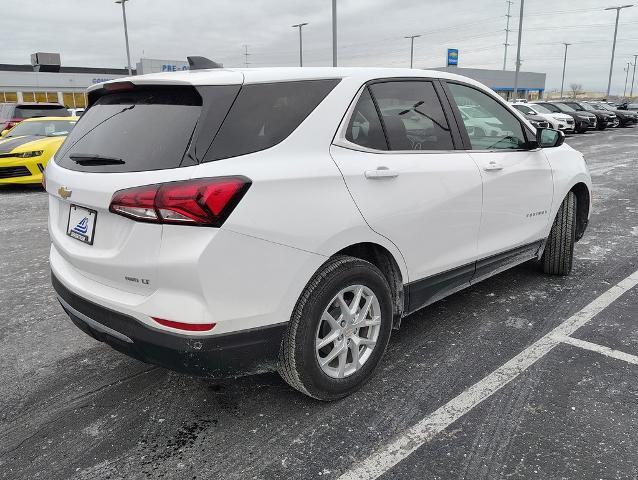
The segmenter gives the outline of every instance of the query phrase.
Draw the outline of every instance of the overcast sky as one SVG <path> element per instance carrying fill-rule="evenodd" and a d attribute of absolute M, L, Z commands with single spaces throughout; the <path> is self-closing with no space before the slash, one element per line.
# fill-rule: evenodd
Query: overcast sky
<path fill-rule="evenodd" d="M 331 0 L 130 0 L 127 5 L 132 64 L 141 57 L 178 60 L 190 55 L 205 55 L 230 67 L 244 65 L 244 45 L 248 45 L 250 66 L 293 66 L 298 64 L 298 33 L 291 25 L 302 22 L 310 22 L 304 29 L 304 64 L 310 66 L 331 65 Z M 338 0 L 339 66 L 409 66 L 409 41 L 403 36 L 421 34 L 415 41 L 415 68 L 444 66 L 447 48 L 459 48 L 460 66 L 502 69 L 507 2 L 503 0 Z M 123 67 L 126 63 L 121 8 L 111 0 L 58 0 L 46 3 L 41 0 L 3 0 L 0 30 L 6 33 L 0 53 L 0 63 L 29 63 L 29 55 L 35 51 L 59 52 L 65 66 Z M 603 11 L 605 7 L 619 5 L 614 0 L 526 0 L 522 48 L 522 70 L 547 73 L 547 89 L 560 88 L 564 46 L 560 42 L 570 42 L 565 84 L 580 83 L 588 91 L 605 91 L 607 83 L 615 17 L 615 11 Z M 612 92 L 623 93 L 626 63 L 638 52 L 638 6 L 621 11 Z M 513 0 L 508 68 L 514 69 L 520 0 Z"/>

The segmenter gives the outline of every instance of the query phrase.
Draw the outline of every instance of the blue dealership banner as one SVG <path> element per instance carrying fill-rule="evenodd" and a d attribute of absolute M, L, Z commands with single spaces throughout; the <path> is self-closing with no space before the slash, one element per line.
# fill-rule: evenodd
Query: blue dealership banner
<path fill-rule="evenodd" d="M 458 49 L 448 49 L 447 52 L 447 66 L 457 66 L 458 64 Z"/>

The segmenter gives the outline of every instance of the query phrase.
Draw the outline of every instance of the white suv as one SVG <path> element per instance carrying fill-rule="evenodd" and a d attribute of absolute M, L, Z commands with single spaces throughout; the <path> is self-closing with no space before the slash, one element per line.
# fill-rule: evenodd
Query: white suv
<path fill-rule="evenodd" d="M 312 397 L 327 400 L 343 397 L 358 389 L 371 375 L 383 355 L 392 329 L 399 327 L 402 316 L 524 261 L 539 260 L 545 273 L 564 275 L 570 273 L 574 243 L 583 235 L 589 218 L 591 181 L 583 156 L 563 143 L 563 133 L 547 129 L 536 130 L 491 90 L 468 78 L 441 72 L 401 69 L 279 68 L 238 70 L 218 69 L 138 76 L 92 86 L 88 93 L 90 106 L 46 170 L 46 187 L 49 192 L 52 282 L 63 308 L 82 331 L 138 359 L 177 370 L 218 377 L 277 369 L 289 384 Z M 458 106 L 471 104 L 490 114 L 500 125 L 495 136 L 465 126 Z"/>
<path fill-rule="evenodd" d="M 529 115 L 537 115 L 543 117 L 548 121 L 552 128 L 563 131 L 571 132 L 575 132 L 575 120 L 570 116 L 566 114 L 553 112 L 543 106 L 538 104 L 517 102 L 518 103 L 512 103 L 512 106 L 523 113 Z"/>

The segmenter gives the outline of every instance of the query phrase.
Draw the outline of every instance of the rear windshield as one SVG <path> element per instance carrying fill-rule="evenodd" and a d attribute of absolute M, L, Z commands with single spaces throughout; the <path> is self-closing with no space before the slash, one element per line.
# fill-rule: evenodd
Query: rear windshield
<path fill-rule="evenodd" d="M 29 118 L 53 116 L 65 117 L 71 115 L 64 106 L 48 106 L 32 105 L 34 106 L 26 105 L 18 105 L 13 115 L 16 118 L 25 119 Z"/>
<path fill-rule="evenodd" d="M 98 172 L 132 172 L 175 168 L 242 155 L 272 147 L 290 135 L 336 85 L 340 80 L 314 80 L 265 84 L 190 87 L 174 86 L 137 86 L 128 91 L 109 93 L 97 98 L 80 119 L 56 156 L 55 163 L 72 170 Z"/>
<path fill-rule="evenodd" d="M 202 110 L 202 98 L 193 87 L 154 87 L 150 88 L 137 88 L 131 91 L 107 94 L 101 97 L 84 113 L 56 156 L 56 163 L 67 169 L 96 172 L 128 172 L 175 168 L 181 165 Z M 193 158 L 189 164 L 196 164 Z"/>

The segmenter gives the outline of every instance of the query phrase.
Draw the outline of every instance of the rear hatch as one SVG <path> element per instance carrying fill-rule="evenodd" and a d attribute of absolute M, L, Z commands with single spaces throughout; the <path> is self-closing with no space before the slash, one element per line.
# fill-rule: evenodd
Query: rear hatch
<path fill-rule="evenodd" d="M 115 191 L 141 186 L 190 179 L 201 155 L 205 152 L 239 90 L 240 85 L 204 87 L 165 85 L 134 85 L 128 82 L 112 84 L 91 93 L 89 99 L 91 104 L 47 168 L 47 189 L 50 194 L 50 210 L 49 227 L 54 249 L 53 255 L 59 255 L 79 273 L 103 284 L 135 293 L 148 293 L 156 288 L 156 268 L 162 234 L 162 225 L 153 223 L 135 222 L 108 210 Z"/>

